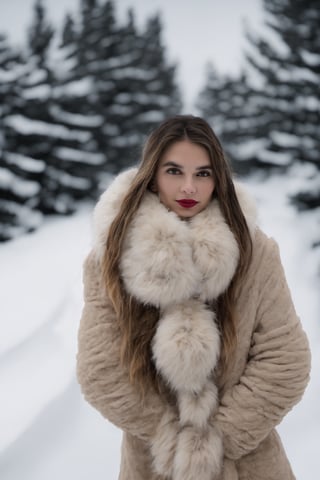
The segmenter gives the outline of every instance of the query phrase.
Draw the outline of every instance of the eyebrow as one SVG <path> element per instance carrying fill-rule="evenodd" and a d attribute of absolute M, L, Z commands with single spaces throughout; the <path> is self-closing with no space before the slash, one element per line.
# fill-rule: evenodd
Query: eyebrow
<path fill-rule="evenodd" d="M 169 166 L 177 168 L 183 169 L 184 167 L 172 161 L 168 161 L 161 166 L 163 167 L 167 167 Z M 198 167 L 197 166 L 196 170 L 201 170 L 208 169 L 212 170 L 212 169 L 211 165 L 206 165 Z"/>

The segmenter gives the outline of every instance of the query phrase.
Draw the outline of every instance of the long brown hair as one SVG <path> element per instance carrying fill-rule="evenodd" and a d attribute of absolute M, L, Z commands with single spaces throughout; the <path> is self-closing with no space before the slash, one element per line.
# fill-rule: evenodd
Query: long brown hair
<path fill-rule="evenodd" d="M 229 287 L 218 299 L 215 307 L 221 332 L 222 345 L 221 358 L 221 373 L 226 373 L 237 341 L 236 328 L 235 296 L 250 262 L 252 251 L 252 243 L 247 225 L 236 195 L 230 168 L 219 141 L 209 124 L 201 118 L 189 115 L 178 115 L 165 121 L 151 133 L 144 146 L 141 164 L 116 217 L 110 227 L 103 263 L 103 272 L 106 288 L 115 309 L 122 335 L 121 362 L 128 367 L 130 381 L 143 391 L 147 384 L 154 385 L 158 390 L 158 383 L 151 356 L 151 343 L 159 318 L 159 311 L 151 306 L 142 305 L 125 291 L 120 277 L 119 264 L 124 240 L 128 226 L 136 212 L 147 189 L 151 190 L 151 185 L 155 176 L 160 159 L 167 148 L 174 143 L 186 139 L 206 149 L 212 165 L 215 188 L 213 195 L 217 198 L 222 212 L 239 246 L 240 256 L 237 270 Z"/>

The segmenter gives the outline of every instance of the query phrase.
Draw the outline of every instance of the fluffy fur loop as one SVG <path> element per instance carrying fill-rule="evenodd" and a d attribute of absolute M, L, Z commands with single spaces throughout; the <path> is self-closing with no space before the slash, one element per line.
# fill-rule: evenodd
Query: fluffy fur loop
<path fill-rule="evenodd" d="M 159 308 L 163 308 L 176 303 L 180 303 L 197 295 L 204 301 L 210 300 L 216 297 L 226 290 L 235 272 L 239 258 L 239 248 L 233 234 L 227 225 L 215 200 L 204 210 L 188 222 L 182 222 L 173 211 L 169 213 L 154 194 L 147 192 L 137 214 L 129 227 L 121 261 L 120 268 L 127 291 L 145 304 L 151 304 Z"/>
<path fill-rule="evenodd" d="M 137 172 L 137 168 L 130 168 L 117 176 L 107 189 L 101 196 L 94 210 L 93 222 L 94 244 L 94 251 L 98 260 L 101 260 L 104 254 L 106 242 L 110 225 L 119 211 L 122 201 L 126 194 Z M 146 192 L 144 201 L 142 203 L 141 208 L 145 204 L 145 213 L 147 213 L 147 222 L 141 222 L 140 225 L 143 229 L 148 226 L 149 221 L 156 222 L 159 217 L 158 224 L 162 224 L 164 220 L 173 222 L 177 231 L 181 230 L 186 231 L 186 224 L 178 219 L 174 213 L 168 211 L 160 204 L 156 195 L 150 192 Z M 256 227 L 257 217 L 255 202 L 248 194 L 243 186 L 237 182 L 235 185 L 237 196 L 246 219 L 250 231 L 253 236 Z M 216 216 L 223 219 L 216 200 L 202 212 L 189 222 L 190 227 L 193 223 L 196 232 L 201 223 L 207 232 L 212 229 L 218 220 Z M 219 237 L 225 245 L 224 233 L 230 239 L 230 231 L 226 224 L 224 229 L 220 231 Z M 146 233 L 143 236 L 145 242 L 148 238 Z M 136 215 L 137 218 L 140 214 L 140 208 Z M 211 224 L 206 224 L 209 218 Z M 148 211 L 148 202 L 150 208 Z M 159 215 L 161 211 L 161 219 Z"/>
<path fill-rule="evenodd" d="M 215 314 L 206 307 L 201 300 L 191 299 L 181 304 L 177 304 L 162 310 L 157 330 L 152 343 L 152 349 L 155 365 L 158 371 L 176 393 L 181 431 L 177 432 L 173 460 L 173 478 L 176 480 L 200 478 L 211 480 L 217 476 L 221 469 L 222 443 L 220 436 L 210 424 L 210 419 L 215 413 L 218 403 L 218 393 L 217 388 L 212 381 L 212 374 L 217 363 L 220 351 L 220 343 L 219 332 L 215 322 Z M 157 472 L 163 475 L 168 475 L 169 456 L 167 450 L 158 452 L 153 446 L 152 451 L 155 456 L 154 463 L 157 467 Z M 172 444 L 172 428 L 168 435 L 168 445 Z M 173 450 L 172 445 L 169 451 L 172 455 Z M 159 454 L 160 460 L 156 459 Z"/>
<path fill-rule="evenodd" d="M 220 341 L 218 329 L 215 323 L 215 314 L 209 310 L 200 300 L 189 300 L 181 304 L 172 306 L 162 312 L 152 346 L 153 355 L 156 367 L 173 390 L 181 392 L 185 391 L 199 393 L 212 372 L 218 359 L 220 348 Z"/>
<path fill-rule="evenodd" d="M 117 176 L 105 192 L 101 196 L 93 212 L 93 227 L 94 251 L 98 260 L 102 260 L 104 253 L 109 229 L 112 222 L 119 210 L 119 207 L 124 198 L 133 179 L 136 174 L 136 168 L 131 168 Z"/>
<path fill-rule="evenodd" d="M 191 424 L 200 429 L 206 429 L 210 416 L 213 415 L 218 404 L 218 389 L 212 382 L 208 382 L 200 393 L 199 395 L 192 392 L 186 392 L 179 395 L 178 403 L 180 415 L 180 425 L 185 426 Z"/>
<path fill-rule="evenodd" d="M 218 480 L 222 466 L 223 449 L 221 437 L 212 422 L 218 403 L 217 389 L 214 383 L 214 372 L 220 353 L 220 339 L 214 313 L 206 306 L 227 289 L 234 275 L 239 259 L 238 245 L 220 210 L 218 200 L 213 200 L 208 207 L 187 222 L 182 222 L 175 213 L 167 210 L 154 193 L 147 191 L 128 229 L 121 256 L 120 273 L 127 292 L 143 304 L 152 305 L 160 309 L 160 318 L 152 344 L 152 353 L 156 369 L 176 395 L 178 412 L 169 411 L 163 417 L 151 443 L 154 470 L 161 476 L 176 480 Z M 94 215 L 95 233 L 95 244 L 94 249 L 99 261 L 103 258 L 109 228 L 134 177 L 137 169 L 132 169 L 119 175 L 97 204 Z M 251 233 L 255 227 L 255 205 L 240 187 L 239 199 Z"/>
<path fill-rule="evenodd" d="M 162 418 L 155 434 L 151 446 L 151 453 L 153 457 L 153 467 L 156 472 L 166 478 L 171 478 L 172 476 L 174 458 L 176 450 L 177 437 L 179 430 L 179 426 L 176 414 L 170 410 L 164 414 Z"/>
<path fill-rule="evenodd" d="M 176 449 L 176 454 L 174 459 L 173 476 L 173 480 L 193 480 L 197 479 L 206 480 L 213 480 L 218 479 L 221 471 L 223 458 L 223 448 L 222 437 L 215 427 L 209 426 L 206 431 L 200 430 L 196 430 L 191 427 L 187 427 L 179 433 Z"/>
<path fill-rule="evenodd" d="M 127 291 L 144 303 L 153 305 L 157 307 L 165 307 L 173 303 L 185 301 L 196 292 L 201 279 L 201 273 L 194 268 L 191 245 L 188 241 L 189 231 L 188 226 L 180 221 L 173 212 L 168 212 L 155 195 L 148 191 L 139 210 L 139 214 L 134 218 L 130 226 L 123 250 L 120 267 Z"/>
<path fill-rule="evenodd" d="M 197 265 L 202 275 L 200 299 L 206 300 L 218 297 L 221 293 L 227 289 L 231 279 L 234 275 L 239 259 L 239 251 L 238 246 L 233 234 L 229 229 L 222 215 L 216 200 L 198 215 L 194 217 L 190 223 L 192 234 L 192 247 L 194 263 Z"/>

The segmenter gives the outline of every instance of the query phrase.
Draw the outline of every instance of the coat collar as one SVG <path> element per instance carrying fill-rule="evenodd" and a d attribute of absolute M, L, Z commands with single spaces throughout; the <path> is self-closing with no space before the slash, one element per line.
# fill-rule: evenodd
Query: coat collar
<path fill-rule="evenodd" d="M 136 297 L 143 303 L 165 308 L 174 301 L 184 301 L 192 297 L 198 297 L 205 301 L 214 299 L 227 288 L 235 272 L 239 258 L 239 249 L 233 234 L 224 219 L 216 199 L 211 202 L 207 208 L 187 222 L 181 221 L 174 212 L 169 212 L 159 201 L 156 194 L 147 191 L 135 216 L 129 227 L 123 250 L 120 267 L 121 274 L 128 292 Z M 137 171 L 136 167 L 119 174 L 106 191 L 102 195 L 94 211 L 94 249 L 99 260 L 103 256 L 109 228 L 119 209 L 122 201 Z M 253 201 L 242 186 L 236 183 L 236 192 L 252 236 L 256 225 L 256 209 Z"/>
<path fill-rule="evenodd" d="M 210 479 L 218 477 L 222 468 L 223 444 L 221 434 L 212 422 L 218 407 L 218 390 L 213 378 L 220 353 L 220 333 L 216 321 L 216 313 L 205 303 L 214 299 L 226 289 L 233 278 L 239 259 L 239 247 L 220 210 L 218 200 L 213 200 L 208 207 L 187 222 L 181 221 L 175 213 L 168 211 L 159 201 L 156 195 L 147 191 L 127 231 L 120 262 L 120 271 L 126 290 L 142 303 L 159 307 L 159 319 L 151 347 L 154 364 L 158 373 L 176 395 L 178 415 L 171 411 L 164 415 L 151 442 L 151 451 L 154 469 L 160 476 L 179 479 L 194 478 Z M 101 197 L 94 211 L 94 250 L 98 258 L 102 259 L 109 228 L 136 173 L 134 168 L 118 176 L 109 188 Z M 235 188 L 252 236 L 255 228 L 256 217 L 254 204 L 241 186 L 237 184 Z"/>

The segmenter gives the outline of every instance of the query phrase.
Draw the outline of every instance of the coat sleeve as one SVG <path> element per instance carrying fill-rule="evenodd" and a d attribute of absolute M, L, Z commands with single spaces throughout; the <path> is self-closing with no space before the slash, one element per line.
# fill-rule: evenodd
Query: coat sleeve
<path fill-rule="evenodd" d="M 84 286 L 84 305 L 78 335 L 77 376 L 85 399 L 107 419 L 121 429 L 145 441 L 152 440 L 164 415 L 168 414 L 169 404 L 165 403 L 155 391 L 147 391 L 143 405 L 141 403 L 141 396 L 129 382 L 127 370 L 120 365 L 120 333 L 117 325 L 115 313 L 110 301 L 103 289 L 101 279 L 101 269 L 93 253 L 90 253 L 84 264 L 83 278 Z"/>
<path fill-rule="evenodd" d="M 266 249 L 259 261 L 259 271 L 256 271 L 256 282 L 259 278 L 259 296 L 255 328 L 251 341 L 251 346 L 247 364 L 238 384 L 226 391 L 221 400 L 220 406 L 216 416 L 216 422 L 222 432 L 224 439 L 225 455 L 229 458 L 235 460 L 253 451 L 301 398 L 308 382 L 310 369 L 310 352 L 308 342 L 294 308 L 281 263 L 277 244 L 272 240 L 268 240 Z"/>

